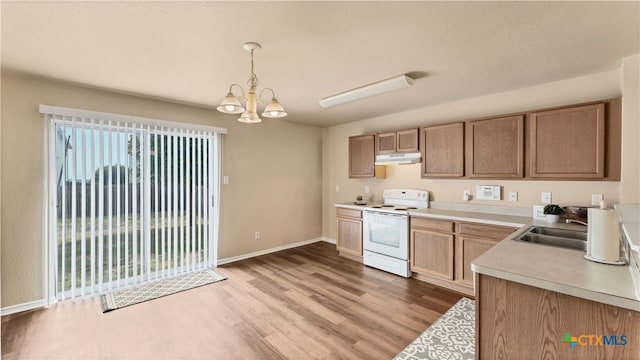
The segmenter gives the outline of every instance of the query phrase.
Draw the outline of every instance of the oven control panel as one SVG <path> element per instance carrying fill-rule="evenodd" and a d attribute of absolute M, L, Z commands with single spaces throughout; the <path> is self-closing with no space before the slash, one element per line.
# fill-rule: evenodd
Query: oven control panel
<path fill-rule="evenodd" d="M 428 199 L 429 195 L 429 191 L 410 189 L 388 189 L 383 191 L 383 198 L 386 199 L 411 200 L 417 200 L 422 201 Z"/>

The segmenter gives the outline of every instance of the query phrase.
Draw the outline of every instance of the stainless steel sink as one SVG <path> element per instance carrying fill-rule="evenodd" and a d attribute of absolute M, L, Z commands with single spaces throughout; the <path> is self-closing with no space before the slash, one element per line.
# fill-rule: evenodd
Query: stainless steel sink
<path fill-rule="evenodd" d="M 528 232 L 535 234 L 574 239 L 578 240 L 582 240 L 587 241 L 587 233 L 579 231 L 562 229 L 551 228 L 541 227 L 531 227 Z"/>
<path fill-rule="evenodd" d="M 517 237 L 514 238 L 514 240 L 553 246 L 584 251 L 587 249 L 587 233 L 585 232 L 570 230 L 532 226 L 528 230 Z"/>

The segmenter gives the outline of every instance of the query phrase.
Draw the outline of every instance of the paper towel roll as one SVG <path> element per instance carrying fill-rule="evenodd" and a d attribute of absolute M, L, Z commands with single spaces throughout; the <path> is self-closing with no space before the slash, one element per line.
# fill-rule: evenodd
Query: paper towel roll
<path fill-rule="evenodd" d="M 620 260 L 619 237 L 620 237 L 618 212 L 614 209 L 604 209 L 588 208 L 588 255 L 595 260 L 600 260 L 612 262 Z"/>

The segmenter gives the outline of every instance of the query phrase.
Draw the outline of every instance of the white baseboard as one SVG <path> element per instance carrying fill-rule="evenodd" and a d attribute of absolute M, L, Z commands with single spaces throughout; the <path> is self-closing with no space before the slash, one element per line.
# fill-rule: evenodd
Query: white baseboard
<path fill-rule="evenodd" d="M 333 244 L 336 244 L 336 239 L 331 238 L 327 237 L 323 237 L 325 236 L 321 237 L 322 241 Z"/>
<path fill-rule="evenodd" d="M 16 313 L 35 309 L 47 306 L 45 298 L 40 300 L 29 302 L 15 305 L 1 308 L 0 311 L 0 316 L 10 315 Z"/>
<path fill-rule="evenodd" d="M 320 237 L 312 239 L 306 240 L 299 242 L 288 244 L 272 248 L 262 250 L 250 253 L 237 256 L 220 259 L 218 259 L 217 264 L 221 265 L 234 262 L 251 258 L 275 252 L 297 247 L 306 245 L 320 241 L 326 241 L 324 237 Z"/>

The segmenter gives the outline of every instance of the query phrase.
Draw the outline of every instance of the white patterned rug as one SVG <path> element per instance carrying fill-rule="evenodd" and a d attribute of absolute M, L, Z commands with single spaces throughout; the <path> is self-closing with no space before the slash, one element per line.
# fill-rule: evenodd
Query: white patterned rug
<path fill-rule="evenodd" d="M 396 360 L 473 360 L 475 357 L 475 301 L 467 298 L 462 298 L 417 338 L 393 359 Z"/>
<path fill-rule="evenodd" d="M 100 296 L 103 313 L 154 299 L 209 284 L 226 279 L 226 277 L 211 269 L 204 269 L 204 270 L 177 276 L 150 283 L 137 287 L 116 291 L 106 294 Z"/>

